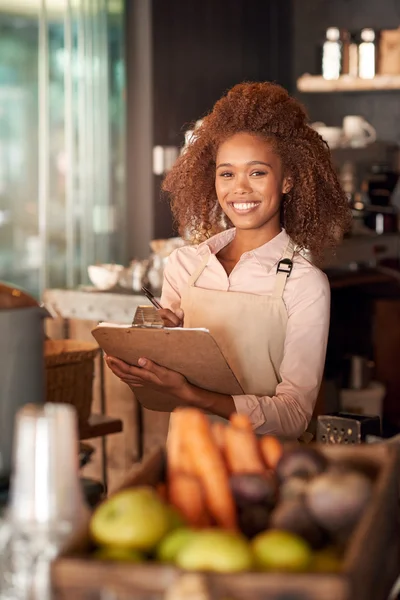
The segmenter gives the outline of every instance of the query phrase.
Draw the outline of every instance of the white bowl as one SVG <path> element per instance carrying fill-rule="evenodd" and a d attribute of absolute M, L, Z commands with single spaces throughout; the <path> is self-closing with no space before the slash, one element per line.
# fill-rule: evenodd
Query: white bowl
<path fill-rule="evenodd" d="M 90 265 L 88 268 L 88 274 L 90 279 L 92 283 L 97 289 L 102 290 L 107 290 L 113 288 L 117 283 L 121 273 L 124 267 L 118 264 L 103 264 L 99 265 Z"/>

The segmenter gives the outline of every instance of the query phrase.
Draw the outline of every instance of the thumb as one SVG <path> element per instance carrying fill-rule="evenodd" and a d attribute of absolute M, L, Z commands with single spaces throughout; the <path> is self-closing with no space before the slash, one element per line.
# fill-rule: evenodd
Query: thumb
<path fill-rule="evenodd" d="M 181 320 L 183 320 L 184 316 L 184 311 L 180 308 L 178 308 L 175 313 L 177 317 Z"/>

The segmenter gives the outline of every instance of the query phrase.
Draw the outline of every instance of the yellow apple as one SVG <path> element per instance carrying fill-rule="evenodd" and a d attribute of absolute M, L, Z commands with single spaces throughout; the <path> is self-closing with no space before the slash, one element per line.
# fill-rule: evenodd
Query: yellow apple
<path fill-rule="evenodd" d="M 177 554 L 176 563 L 181 569 L 192 570 L 211 571 L 223 573 L 230 573 L 250 570 L 253 564 L 253 556 L 248 541 L 241 535 L 222 530 L 214 529 L 209 529 L 196 532 L 191 539 L 186 543 Z"/>
<path fill-rule="evenodd" d="M 103 502 L 95 511 L 91 519 L 90 530 L 93 540 L 100 545 L 109 546 L 117 546 L 121 548 L 132 548 L 137 550 L 148 551 L 152 550 L 170 529 L 170 514 L 166 506 L 160 499 L 153 489 L 149 487 L 139 487 L 121 491 Z"/>

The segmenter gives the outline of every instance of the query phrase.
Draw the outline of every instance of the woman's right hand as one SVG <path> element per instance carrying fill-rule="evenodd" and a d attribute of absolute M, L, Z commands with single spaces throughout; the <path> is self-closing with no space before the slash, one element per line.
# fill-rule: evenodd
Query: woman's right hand
<path fill-rule="evenodd" d="M 179 327 L 183 327 L 183 323 L 184 315 L 183 310 L 179 308 L 175 313 L 169 309 L 158 309 L 158 314 L 162 320 L 165 327 L 172 327 L 170 328 Z"/>

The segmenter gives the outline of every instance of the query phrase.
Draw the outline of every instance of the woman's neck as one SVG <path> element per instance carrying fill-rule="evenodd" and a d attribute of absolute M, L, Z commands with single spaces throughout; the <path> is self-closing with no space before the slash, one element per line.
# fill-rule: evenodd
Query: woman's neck
<path fill-rule="evenodd" d="M 244 253 L 249 252 L 269 242 L 281 232 L 281 226 L 273 227 L 269 231 L 261 230 L 244 230 L 236 229 L 236 233 L 234 238 L 226 248 L 227 249 L 227 253 L 230 257 L 238 260 Z"/>

